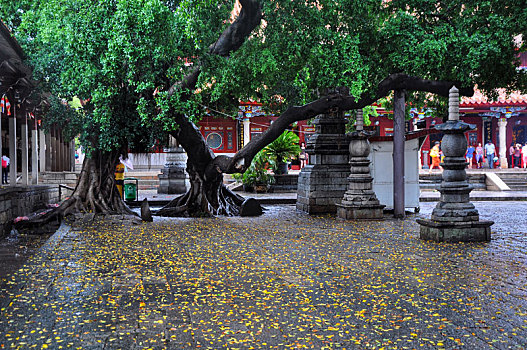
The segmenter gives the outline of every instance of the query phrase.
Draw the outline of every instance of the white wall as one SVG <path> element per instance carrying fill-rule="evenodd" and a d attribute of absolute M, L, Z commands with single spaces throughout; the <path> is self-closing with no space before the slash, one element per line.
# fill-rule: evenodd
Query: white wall
<path fill-rule="evenodd" d="M 153 170 L 160 171 L 164 166 L 166 162 L 167 153 L 129 153 L 129 158 L 133 165 L 135 170 Z"/>
<path fill-rule="evenodd" d="M 369 159 L 372 161 L 371 165 L 373 181 L 373 188 L 381 204 L 385 205 L 389 208 L 393 208 L 393 162 L 392 158 L 393 146 L 393 141 L 371 142 Z M 418 139 L 414 139 L 405 142 L 405 208 L 414 208 L 419 207 L 419 197 L 420 193 L 419 186 L 419 179 L 418 156 L 419 148 Z"/>

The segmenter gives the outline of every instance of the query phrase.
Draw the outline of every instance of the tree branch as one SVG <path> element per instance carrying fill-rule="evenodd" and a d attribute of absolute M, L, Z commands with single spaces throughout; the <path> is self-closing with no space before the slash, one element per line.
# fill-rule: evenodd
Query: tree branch
<path fill-rule="evenodd" d="M 234 22 L 225 29 L 216 42 L 209 47 L 209 53 L 215 55 L 226 57 L 232 52 L 237 51 L 256 27 L 260 24 L 262 17 L 262 12 L 260 3 L 256 0 L 240 0 L 242 7 L 240 13 Z M 180 81 L 172 85 L 168 91 L 171 96 L 177 89 L 184 88 L 191 89 L 195 88 L 201 69 L 201 62 L 194 62 L 194 70 L 186 76 Z"/>
<path fill-rule="evenodd" d="M 226 28 L 215 43 L 209 47 L 209 53 L 217 55 L 226 56 L 240 48 L 252 31 L 260 24 L 262 17 L 261 4 L 256 0 L 240 0 L 242 7 L 239 15 L 233 23 Z M 214 165 L 212 161 L 215 157 L 200 132 L 190 120 L 183 113 L 174 113 L 174 119 L 180 128 L 175 132 L 171 133 L 183 147 L 187 153 L 189 158 L 193 160 L 193 164 L 196 170 L 208 177 L 212 178 L 221 173 L 221 168 Z M 169 90 L 169 96 L 173 95 L 177 91 L 183 89 L 193 90 L 196 87 L 201 70 L 201 62 L 194 62 L 193 70 L 180 81 L 172 85 Z M 187 99 L 191 96 L 184 96 L 182 97 Z M 223 164 L 229 163 L 224 159 Z M 222 157 L 216 161 L 221 162 Z"/>
<path fill-rule="evenodd" d="M 421 91 L 428 92 L 448 97 L 448 92 L 452 86 L 457 85 L 453 82 L 428 80 L 413 76 L 409 76 L 401 73 L 396 73 L 389 76 L 379 83 L 377 90 L 373 95 L 367 92 L 357 98 L 351 96 L 339 94 L 331 94 L 302 106 L 294 106 L 290 107 L 276 120 L 271 125 L 259 138 L 252 140 L 232 157 L 230 162 L 226 163 L 225 159 L 218 160 L 217 165 L 224 173 L 228 173 L 243 172 L 250 164 L 255 155 L 262 149 L 277 138 L 288 126 L 295 122 L 312 118 L 320 114 L 326 113 L 330 110 L 337 108 L 341 110 L 349 110 L 363 108 L 374 103 L 379 99 L 388 95 L 391 90 L 397 90 L 402 89 L 414 91 Z M 460 87 L 460 94 L 466 96 L 472 96 L 473 92 L 472 88 Z"/>

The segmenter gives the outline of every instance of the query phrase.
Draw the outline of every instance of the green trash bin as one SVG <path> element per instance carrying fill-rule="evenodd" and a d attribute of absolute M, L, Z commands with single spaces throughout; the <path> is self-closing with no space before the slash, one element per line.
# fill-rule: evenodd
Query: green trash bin
<path fill-rule="evenodd" d="M 134 178 L 127 178 L 125 179 L 124 188 L 124 196 L 126 201 L 136 201 L 137 199 L 137 192 L 138 180 Z M 135 180 L 135 183 L 126 183 L 126 180 Z"/>

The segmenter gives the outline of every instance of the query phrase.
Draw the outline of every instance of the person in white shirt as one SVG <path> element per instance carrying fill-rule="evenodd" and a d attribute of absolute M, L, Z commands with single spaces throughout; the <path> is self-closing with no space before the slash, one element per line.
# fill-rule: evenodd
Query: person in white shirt
<path fill-rule="evenodd" d="M 2 162 L 2 184 L 7 184 L 8 182 L 8 171 L 10 163 L 10 158 L 5 155 L 4 154 L 1 158 Z"/>
<path fill-rule="evenodd" d="M 495 146 L 490 139 L 488 141 L 484 148 L 485 152 L 485 156 L 489 165 L 489 167 L 491 170 L 494 166 L 494 160 L 496 152 L 495 151 Z"/>
<path fill-rule="evenodd" d="M 527 141 L 522 148 L 522 161 L 523 166 L 521 166 L 525 169 L 527 166 Z"/>

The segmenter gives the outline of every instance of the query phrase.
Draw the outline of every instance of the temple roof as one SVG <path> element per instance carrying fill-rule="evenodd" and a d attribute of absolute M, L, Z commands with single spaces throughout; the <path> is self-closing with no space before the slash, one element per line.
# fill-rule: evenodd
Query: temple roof
<path fill-rule="evenodd" d="M 498 89 L 498 96 L 497 100 L 489 100 L 489 98 L 483 94 L 480 90 L 476 89 L 474 95 L 471 97 L 462 97 L 460 107 L 480 107 L 503 106 L 525 106 L 527 109 L 527 94 L 521 94 L 520 92 L 506 93 L 505 89 Z"/>

